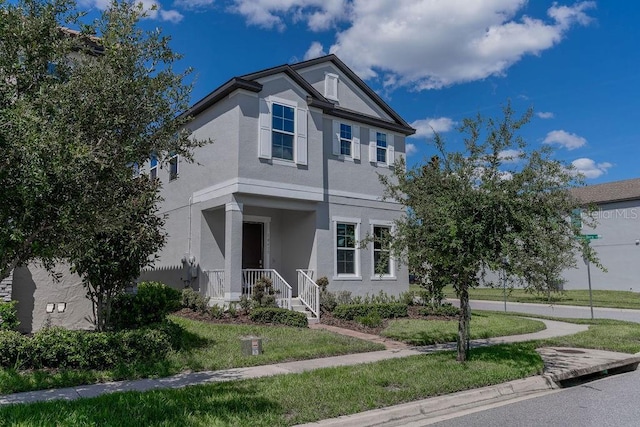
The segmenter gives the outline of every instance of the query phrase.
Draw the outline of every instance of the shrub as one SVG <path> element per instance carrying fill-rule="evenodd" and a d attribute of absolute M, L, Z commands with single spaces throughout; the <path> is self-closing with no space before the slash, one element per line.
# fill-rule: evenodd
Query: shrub
<path fill-rule="evenodd" d="M 124 356 L 122 362 L 127 363 L 141 361 L 155 361 L 160 360 L 165 357 L 171 348 L 171 339 L 165 331 L 159 329 L 146 328 L 132 330 L 122 331 L 118 337 L 121 342 L 120 354 Z"/>
<path fill-rule="evenodd" d="M 252 295 L 252 308 L 267 307 L 277 307 L 276 300 L 276 292 L 273 288 L 273 284 L 272 280 L 264 276 L 258 279 L 254 285 Z"/>
<path fill-rule="evenodd" d="M 202 296 L 201 294 L 190 288 L 185 288 L 182 292 L 182 306 L 190 309 L 197 312 L 204 313 L 208 311 L 209 307 L 209 302 L 210 298 Z"/>
<path fill-rule="evenodd" d="M 304 313 L 292 311 L 287 309 L 267 307 L 265 308 L 257 308 L 252 310 L 249 316 L 252 321 L 259 323 L 270 323 L 298 327 L 308 327 L 308 319 Z"/>
<path fill-rule="evenodd" d="M 19 323 L 17 316 L 16 301 L 11 301 L 9 302 L 0 302 L 0 331 L 17 330 Z"/>
<path fill-rule="evenodd" d="M 377 313 L 380 317 L 384 319 L 408 316 L 408 309 L 407 305 L 400 303 L 379 303 L 377 304 L 356 304 L 338 305 L 332 313 L 335 317 L 347 320 L 353 320 L 358 317 L 365 317 L 372 313 Z"/>
<path fill-rule="evenodd" d="M 247 295 L 246 294 L 241 296 L 239 303 L 240 308 L 242 309 L 245 314 L 248 313 L 251 307 L 251 301 Z"/>
<path fill-rule="evenodd" d="M 210 312 L 210 316 L 214 319 L 220 319 L 224 317 L 224 307 L 222 307 L 216 304 L 214 304 L 214 305 L 210 307 L 209 312 Z"/>
<path fill-rule="evenodd" d="M 228 305 L 227 312 L 228 313 L 230 317 L 234 318 L 237 317 L 238 313 L 237 311 L 237 307 L 236 303 L 232 302 Z"/>
<path fill-rule="evenodd" d="M 346 291 L 342 290 L 344 291 L 339 291 L 335 293 L 336 301 L 338 305 L 349 304 L 353 303 L 352 302 L 351 292 L 350 291 Z"/>
<path fill-rule="evenodd" d="M 20 368 L 27 351 L 26 345 L 28 338 L 16 331 L 0 330 L 0 366 L 5 367 Z"/>
<path fill-rule="evenodd" d="M 329 284 L 329 280 L 328 279 L 326 276 L 321 276 L 316 282 L 316 283 L 320 288 L 321 291 L 326 291 L 327 288 Z"/>
<path fill-rule="evenodd" d="M 420 309 L 420 314 L 426 316 L 432 315 L 433 316 L 441 316 L 454 317 L 460 315 L 460 310 L 456 307 L 449 303 L 444 303 L 438 306 L 427 306 Z"/>
<path fill-rule="evenodd" d="M 366 327 L 373 328 L 377 327 L 382 326 L 382 318 L 377 312 L 373 311 L 365 316 L 360 316 L 355 318 L 356 322 Z"/>
<path fill-rule="evenodd" d="M 400 302 L 409 306 L 412 306 L 416 304 L 416 293 L 411 290 L 400 294 L 398 298 Z"/>
<path fill-rule="evenodd" d="M 321 312 L 332 312 L 338 304 L 335 294 L 325 289 L 320 289 L 319 295 L 320 297 L 320 308 Z"/>
<path fill-rule="evenodd" d="M 161 322 L 165 319 L 166 315 L 180 307 L 180 292 L 159 282 L 142 282 L 138 285 L 136 294 L 121 294 L 114 298 L 110 322 L 113 329 L 117 330 L 138 328 Z"/>

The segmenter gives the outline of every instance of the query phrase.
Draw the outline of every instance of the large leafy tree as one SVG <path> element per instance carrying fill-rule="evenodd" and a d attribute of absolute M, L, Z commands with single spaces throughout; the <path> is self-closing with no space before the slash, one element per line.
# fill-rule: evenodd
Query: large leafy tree
<path fill-rule="evenodd" d="M 0 201 L 0 277 L 5 277 L 18 265 L 37 259 L 49 266 L 60 260 L 68 260 L 94 290 L 110 285 L 121 287 L 123 280 L 135 278 L 133 271 L 148 264 L 158 245 L 146 245 L 146 252 L 135 245 L 129 247 L 131 233 L 154 235 L 161 244 L 162 236 L 158 235 L 162 220 L 154 218 L 158 184 L 132 180 L 132 169 L 148 160 L 152 154 L 165 163 L 169 155 L 178 154 L 189 161 L 192 148 L 202 143 L 188 138 L 187 119 L 179 114 L 188 108 L 190 88 L 184 81 L 189 71 L 177 72 L 173 67 L 180 57 L 169 48 L 169 39 L 158 30 L 144 31 L 139 26 L 143 8 L 127 1 L 115 1 L 97 20 L 86 23 L 76 11 L 73 0 L 19 0 L 15 2 L 0 1 Z M 133 255 L 119 266 L 120 277 L 115 278 L 113 264 L 123 261 L 119 257 L 127 251 Z M 98 255 L 96 241 L 120 246 L 118 250 L 107 247 Z M 100 263 L 86 263 L 88 254 L 94 254 Z M 123 264 L 134 259 L 137 266 Z"/>
<path fill-rule="evenodd" d="M 483 281 L 487 271 L 498 272 L 530 289 L 544 290 L 557 285 L 562 269 L 575 265 L 574 253 L 586 251 L 585 255 L 596 261 L 582 240 L 576 238 L 577 226 L 568 219 L 580 203 L 571 195 L 570 188 L 580 184 L 580 179 L 570 167 L 552 158 L 549 146 L 533 151 L 517 133 L 531 119 L 531 110 L 517 119 L 509 103 L 503 110 L 504 116 L 499 120 L 478 117 L 464 120 L 459 130 L 464 136 L 464 150 L 457 152 L 447 152 L 442 136 L 435 134 L 435 145 L 440 153 L 429 161 L 407 170 L 403 161 L 399 161 L 391 178 L 381 177 L 387 196 L 401 201 L 407 208 L 406 215 L 397 222 L 395 239 L 391 242 L 392 252 L 403 257 L 437 294 L 447 284 L 452 284 L 460 301 L 458 345 L 458 361 L 468 359 L 470 310 L 468 290 Z"/>

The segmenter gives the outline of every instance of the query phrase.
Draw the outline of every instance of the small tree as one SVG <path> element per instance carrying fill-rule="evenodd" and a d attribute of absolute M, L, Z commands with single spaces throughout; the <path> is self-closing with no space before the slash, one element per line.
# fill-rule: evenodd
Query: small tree
<path fill-rule="evenodd" d="M 516 134 L 530 119 L 532 111 L 516 119 L 509 103 L 503 110 L 504 116 L 500 121 L 478 117 L 464 120 L 459 130 L 465 135 L 463 152 L 446 152 L 443 138 L 436 132 L 435 145 L 440 153 L 428 162 L 406 170 L 404 161 L 397 162 L 392 177 L 379 177 L 386 188 L 385 195 L 401 201 L 407 209 L 406 215 L 396 222 L 396 235 L 391 243 L 392 253 L 403 257 L 432 288 L 432 292 L 440 292 L 445 285 L 452 284 L 460 301 L 459 333 L 457 341 L 458 361 L 468 359 L 470 310 L 468 290 L 480 283 L 487 271 L 504 271 L 507 277 L 519 280 L 527 287 L 543 291 L 557 284 L 562 270 L 575 265 L 574 252 L 582 252 L 593 261 L 598 262 L 583 242 L 575 237 L 579 230 L 568 218 L 579 203 L 570 193 L 570 188 L 580 183 L 580 178 L 567 166 L 552 158 L 548 145 L 538 150 L 528 150 L 525 141 Z"/>

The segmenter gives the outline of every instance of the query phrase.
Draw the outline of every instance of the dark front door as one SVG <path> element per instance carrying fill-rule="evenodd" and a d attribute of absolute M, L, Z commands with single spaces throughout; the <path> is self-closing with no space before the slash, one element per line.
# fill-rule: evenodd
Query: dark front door
<path fill-rule="evenodd" d="M 264 268 L 263 259 L 263 231 L 264 223 L 247 222 L 243 222 L 243 248 L 242 269 L 260 269 Z"/>

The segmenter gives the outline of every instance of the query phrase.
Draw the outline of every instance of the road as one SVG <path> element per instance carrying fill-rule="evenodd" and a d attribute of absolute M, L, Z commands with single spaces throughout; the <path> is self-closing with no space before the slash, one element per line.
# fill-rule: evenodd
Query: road
<path fill-rule="evenodd" d="M 547 426 L 578 427 L 605 427 L 610 426 L 623 427 L 640 425 L 640 371 L 616 375 L 573 387 L 550 392 L 540 397 L 521 400 L 515 403 L 487 408 L 475 408 L 475 412 L 453 418 L 438 422 L 429 421 L 412 423 L 411 426 L 428 425 L 442 427 L 470 427 L 474 426 L 511 427 Z"/>
<path fill-rule="evenodd" d="M 507 311 L 552 316 L 566 318 L 590 318 L 590 307 L 585 307 L 556 305 L 507 302 Z M 640 310 L 605 308 L 594 307 L 594 318 L 622 320 L 636 322 L 640 323 Z M 500 301 L 490 301 L 472 300 L 471 303 L 472 310 L 485 310 L 504 311 L 504 302 Z M 446 300 L 457 306 L 459 305 L 459 301 L 452 299 Z M 639 419 L 638 425 L 640 425 Z"/>

